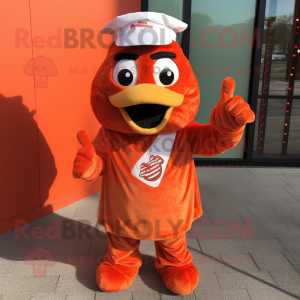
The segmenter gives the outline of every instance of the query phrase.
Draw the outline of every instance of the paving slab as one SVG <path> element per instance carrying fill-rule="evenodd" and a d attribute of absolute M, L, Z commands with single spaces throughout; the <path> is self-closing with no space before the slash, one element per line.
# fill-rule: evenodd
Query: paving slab
<path fill-rule="evenodd" d="M 45 277 L 35 277 L 32 275 L 20 275 L 14 274 L 16 275 L 5 275 L 7 276 L 0 275 L 0 282 L 1 286 L 0 291 L 1 294 L 27 294 L 48 293 L 54 293 L 60 276 L 53 275 L 49 275 Z"/>
<path fill-rule="evenodd" d="M 133 298 L 133 296 L 131 292 L 127 291 L 120 291 L 118 292 L 113 293 L 97 292 L 94 299 L 96 300 L 103 300 L 101 299 L 108 300 L 132 300 Z"/>
<path fill-rule="evenodd" d="M 149 292 L 150 291 L 146 292 L 134 292 L 133 294 L 133 298 L 131 299 L 136 300 L 146 300 L 151 299 L 156 300 L 160 300 L 160 294 L 157 292 L 153 291 Z"/>
<path fill-rule="evenodd" d="M 161 294 L 161 300 L 195 300 L 196 298 L 195 299 L 195 295 L 194 293 L 190 293 L 192 294 L 181 296 L 183 295 L 174 295 L 176 294 L 171 295 Z"/>
<path fill-rule="evenodd" d="M 249 294 L 252 300 L 291 300 L 300 299 L 299 295 L 284 289 L 278 289 L 270 287 L 266 287 L 262 288 L 247 288 Z"/>
<path fill-rule="evenodd" d="M 268 272 L 261 272 L 252 274 L 249 272 L 243 274 L 243 273 L 239 272 L 227 274 L 227 273 L 222 272 L 216 274 L 222 288 L 227 289 L 232 289 L 249 288 L 247 287 L 256 288 L 263 288 L 270 285 L 276 286 L 276 283 L 272 277 Z"/>
<path fill-rule="evenodd" d="M 97 293 L 83 292 L 74 292 L 70 291 L 67 296 L 66 300 L 95 300 L 96 294 Z"/>
<path fill-rule="evenodd" d="M 293 266 L 289 261 L 286 256 L 282 253 L 253 253 L 252 256 L 254 261 L 258 267 L 260 271 L 280 271 L 293 272 L 295 271 Z"/>
<path fill-rule="evenodd" d="M 30 299 L 33 300 L 65 300 L 67 299 L 67 295 L 62 295 L 55 293 L 39 293 L 37 294 Z"/>
<path fill-rule="evenodd" d="M 96 292 L 100 290 L 96 283 L 96 280 L 95 271 L 93 272 L 88 272 L 82 273 L 77 276 L 71 275 L 61 275 L 57 284 L 55 292 L 61 294 L 67 294 L 72 291 L 75 292 L 73 291 L 80 293 L 91 293 Z"/>
<path fill-rule="evenodd" d="M 215 300 L 243 300 L 251 300 L 251 299 L 246 289 L 237 289 L 233 290 L 223 289 L 213 290 L 209 289 L 205 290 L 206 289 L 199 290 L 201 289 L 196 289 L 195 292 L 196 299 Z M 261 298 L 260 300 L 266 300 L 265 298 Z"/>
<path fill-rule="evenodd" d="M 2 294 L 4 295 L 0 295 L 0 299 L 3 300 L 30 300 L 32 299 L 32 295 L 30 294 Z"/>
<path fill-rule="evenodd" d="M 220 284 L 216 275 L 216 273 L 208 273 L 202 270 L 203 269 L 198 269 L 198 270 L 200 277 L 199 282 L 195 290 L 209 289 L 210 290 L 216 290 L 220 288 Z"/>
<path fill-rule="evenodd" d="M 292 270 L 274 270 L 270 271 L 270 273 L 272 277 L 275 281 L 279 287 L 285 288 L 289 287 L 291 288 L 296 287 L 300 287 L 300 274 L 294 269 L 290 269 Z"/>

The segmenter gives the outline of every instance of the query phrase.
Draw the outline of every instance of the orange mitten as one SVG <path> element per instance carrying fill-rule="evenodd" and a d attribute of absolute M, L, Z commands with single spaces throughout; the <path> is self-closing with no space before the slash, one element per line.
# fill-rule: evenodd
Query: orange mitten
<path fill-rule="evenodd" d="M 77 178 L 81 178 L 88 181 L 93 181 L 98 178 L 99 174 L 104 171 L 105 166 L 102 158 L 97 155 L 93 146 L 89 138 L 88 133 L 84 130 L 80 130 L 77 134 L 78 140 L 83 147 L 79 149 L 75 158 L 73 166 L 73 177 L 77 179 Z"/>
<path fill-rule="evenodd" d="M 220 131 L 238 131 L 243 130 L 246 123 L 252 123 L 255 119 L 255 114 L 250 108 L 249 104 L 245 102 L 240 96 L 232 96 L 235 88 L 235 81 L 231 78 L 227 76 L 222 83 L 221 92 L 221 96 L 219 101 L 217 105 L 213 110 L 210 118 L 210 122 L 213 127 Z"/>

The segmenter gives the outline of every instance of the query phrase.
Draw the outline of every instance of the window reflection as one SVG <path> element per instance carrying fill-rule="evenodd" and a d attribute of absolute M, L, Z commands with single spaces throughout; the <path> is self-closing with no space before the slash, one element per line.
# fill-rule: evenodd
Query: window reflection
<path fill-rule="evenodd" d="M 164 1 L 158 0 L 149 0 L 149 8 L 148 6 L 149 11 L 154 12 L 164 13 L 168 15 L 172 16 L 180 20 L 182 20 L 182 14 L 183 0 L 162 0 Z M 181 45 L 182 33 L 177 33 L 176 36 L 176 42 L 180 45 Z"/>
<path fill-rule="evenodd" d="M 258 102 L 256 117 L 255 142 L 253 156 L 255 158 L 271 158 L 292 159 L 300 156 L 300 144 L 299 140 L 300 126 L 300 121 L 299 116 L 300 110 L 299 101 L 292 96 L 300 95 L 300 73 L 298 67 L 300 67 L 300 58 L 297 59 L 297 53 L 296 49 L 300 47 L 295 43 L 298 39 L 299 29 L 299 18 L 295 16 L 295 0 L 267 0 L 263 39 L 259 92 L 260 98 Z"/>
<path fill-rule="evenodd" d="M 292 108 L 291 113 L 291 117 L 289 133 L 289 138 L 287 148 L 287 153 L 289 158 L 300 158 L 300 100 L 298 99 L 294 99 Z"/>
<path fill-rule="evenodd" d="M 200 106 L 194 121 L 204 124 L 209 124 L 209 120 L 212 109 L 216 106 L 219 100 L 222 81 L 227 77 L 231 77 L 236 81 L 235 95 L 240 95 L 247 103 L 248 99 L 249 81 L 251 71 L 250 64 L 251 66 L 252 43 L 251 38 L 254 33 L 254 23 L 256 0 L 215 0 L 211 1 L 203 0 L 192 0 L 192 7 L 190 37 L 190 47 L 189 60 L 191 65 L 198 80 L 201 93 Z M 244 154 L 244 143 L 242 142 L 234 148 L 221 154 L 215 156 L 212 158 L 243 158 Z"/>
<path fill-rule="evenodd" d="M 282 154 L 282 144 L 284 136 L 285 118 L 286 99 L 274 99 L 268 98 L 268 109 L 266 119 L 266 125 L 264 128 L 265 131 L 263 145 L 263 153 L 260 149 L 261 144 L 260 135 L 261 128 L 258 121 L 255 124 L 255 134 L 253 152 L 253 158 L 256 159 L 260 158 L 277 159 L 300 159 L 300 117 L 300 99 L 294 99 L 292 107 L 288 142 L 287 149 L 287 154 Z M 261 99 L 258 99 L 256 116 L 258 116 L 261 104 Z"/>
<path fill-rule="evenodd" d="M 285 115 L 286 99 L 272 99 L 268 98 L 268 108 L 266 118 L 266 124 L 263 129 L 259 126 L 259 122 L 256 122 L 256 128 L 255 132 L 253 158 L 259 158 L 263 156 L 270 158 L 281 157 L 283 134 L 285 119 Z M 258 99 L 256 116 L 260 116 L 259 111 L 261 104 L 261 99 Z M 261 130 L 265 130 L 264 134 L 260 135 Z M 259 150 L 263 146 L 263 153 Z M 259 140 L 263 137 L 263 141 Z"/>
<path fill-rule="evenodd" d="M 288 94 L 288 90 L 291 70 L 290 61 L 293 39 L 294 17 L 295 0 L 267 0 L 266 11 L 263 39 L 261 63 L 259 93 L 263 96 L 272 95 L 283 96 Z M 300 93 L 300 84 L 296 80 L 294 94 Z"/>

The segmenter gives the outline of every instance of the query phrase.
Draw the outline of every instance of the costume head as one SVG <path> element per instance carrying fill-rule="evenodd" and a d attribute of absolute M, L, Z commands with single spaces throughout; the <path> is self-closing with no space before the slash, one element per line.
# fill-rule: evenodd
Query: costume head
<path fill-rule="evenodd" d="M 188 125 L 196 115 L 200 100 L 200 93 L 197 80 L 189 63 L 176 41 L 176 32 L 180 32 L 186 29 L 187 25 L 179 20 L 161 13 L 141 12 L 120 16 L 111 21 L 101 32 L 113 34 L 114 42 L 110 47 L 106 58 L 96 74 L 92 85 L 91 102 L 94 113 L 98 120 L 105 128 L 125 133 L 152 134 L 175 132 Z"/>

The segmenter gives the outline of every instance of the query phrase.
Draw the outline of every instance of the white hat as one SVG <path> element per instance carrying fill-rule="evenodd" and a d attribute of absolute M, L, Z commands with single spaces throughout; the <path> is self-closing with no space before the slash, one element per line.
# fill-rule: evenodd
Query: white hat
<path fill-rule="evenodd" d="M 128 46 L 151 45 L 166 45 L 172 43 L 172 40 L 176 40 L 176 33 L 184 31 L 189 26 L 185 23 L 173 17 L 163 13 L 149 12 L 137 12 L 123 15 L 117 17 L 108 23 L 101 31 L 103 34 L 112 34 L 115 42 L 117 46 Z"/>

